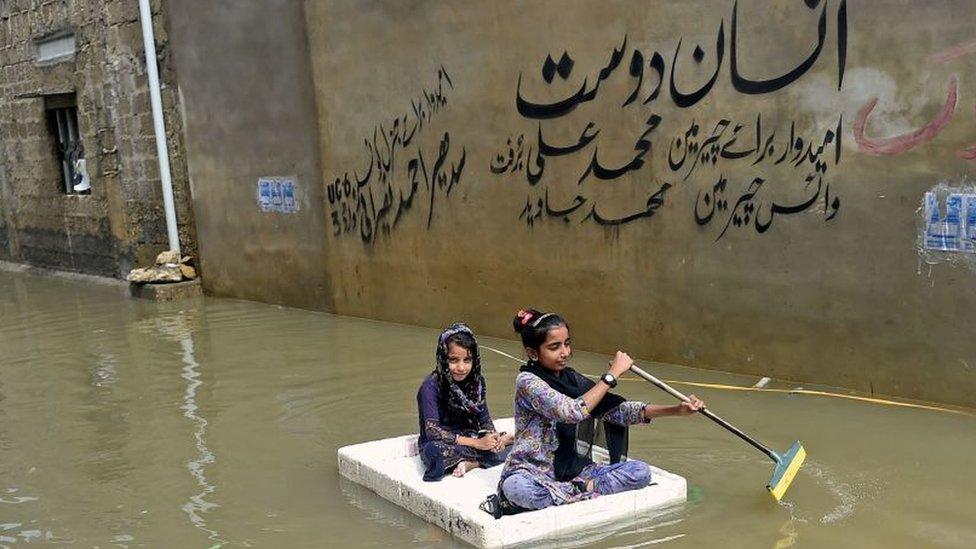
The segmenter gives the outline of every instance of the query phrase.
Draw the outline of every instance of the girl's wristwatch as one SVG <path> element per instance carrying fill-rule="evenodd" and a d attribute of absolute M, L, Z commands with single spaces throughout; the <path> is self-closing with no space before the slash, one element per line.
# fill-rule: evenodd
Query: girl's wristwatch
<path fill-rule="evenodd" d="M 615 388 L 617 384 L 617 379 L 611 373 L 607 372 L 600 377 L 600 380 L 607 384 L 611 388 Z"/>

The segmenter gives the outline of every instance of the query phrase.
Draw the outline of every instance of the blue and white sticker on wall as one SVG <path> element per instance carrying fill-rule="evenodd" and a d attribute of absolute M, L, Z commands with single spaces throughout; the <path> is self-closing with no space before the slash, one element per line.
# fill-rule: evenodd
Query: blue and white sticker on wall
<path fill-rule="evenodd" d="M 948 193 L 944 201 L 945 209 L 940 207 L 939 195 L 935 191 L 930 191 L 925 194 L 924 201 L 924 216 L 925 221 L 923 239 L 923 246 L 925 250 L 951 252 L 976 253 L 976 194 L 966 194 L 955 192 Z"/>
<path fill-rule="evenodd" d="M 289 214 L 299 211 L 299 201 L 297 197 L 297 185 L 294 177 L 277 177 L 263 177 L 258 179 L 257 188 L 257 200 L 260 211 L 264 213 L 284 213 Z"/>

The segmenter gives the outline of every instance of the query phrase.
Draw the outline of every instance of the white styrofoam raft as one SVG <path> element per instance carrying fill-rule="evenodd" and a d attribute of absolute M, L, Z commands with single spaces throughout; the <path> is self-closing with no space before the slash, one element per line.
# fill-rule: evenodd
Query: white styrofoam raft
<path fill-rule="evenodd" d="M 473 470 L 461 478 L 449 476 L 437 482 L 423 482 L 423 467 L 415 451 L 417 435 L 408 435 L 342 447 L 338 451 L 338 465 L 340 474 L 467 542 L 482 548 L 496 548 L 546 540 L 555 540 L 575 531 L 585 530 L 597 525 L 645 516 L 653 510 L 686 501 L 686 482 L 684 478 L 652 466 L 652 485 L 640 490 L 605 496 L 577 503 L 503 517 L 497 520 L 478 508 L 479 504 L 490 494 L 495 492 L 502 466 Z M 513 431 L 512 418 L 495 420 L 497 430 Z"/>

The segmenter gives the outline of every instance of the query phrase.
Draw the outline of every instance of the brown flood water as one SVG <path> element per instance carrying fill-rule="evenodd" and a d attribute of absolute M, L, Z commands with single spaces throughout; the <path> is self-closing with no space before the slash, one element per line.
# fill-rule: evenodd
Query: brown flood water
<path fill-rule="evenodd" d="M 239 301 L 214 299 L 159 305 L 125 298 L 117 286 L 0 272 L 0 547 L 67 545 L 82 547 L 452 547 L 464 545 L 368 491 L 339 478 L 335 450 L 343 445 L 407 433 L 416 430 L 415 388 L 431 368 L 435 331 Z M 781 451 L 799 437 L 810 455 L 782 505 L 774 504 L 763 489 L 773 468 L 764 456 L 703 418 L 665 419 L 631 431 L 631 454 L 689 478 L 689 502 L 632 523 L 588 532 L 558 545 L 606 547 L 976 547 L 976 417 L 898 408 L 821 397 L 698 389 L 712 409 Z M 496 417 L 510 415 L 515 362 L 486 350 L 484 360 L 491 408 Z M 751 385 L 756 379 L 651 363 L 645 367 L 663 378 Z M 670 398 L 639 379 L 621 382 L 624 396 L 664 403 Z M 606 357 L 578 352 L 573 365 L 587 373 L 603 372 Z M 482 343 L 518 356 L 516 342 L 482 337 Z"/>

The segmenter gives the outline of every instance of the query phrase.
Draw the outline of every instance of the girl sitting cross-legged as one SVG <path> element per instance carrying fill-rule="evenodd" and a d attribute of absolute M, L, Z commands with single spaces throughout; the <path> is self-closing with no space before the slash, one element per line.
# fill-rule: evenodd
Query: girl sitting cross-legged
<path fill-rule="evenodd" d="M 618 351 L 607 373 L 595 383 L 568 367 L 572 352 L 569 327 L 559 315 L 528 309 L 519 311 L 513 323 L 522 340 L 529 361 L 521 368 L 515 383 L 515 441 L 505 463 L 498 486 L 498 497 L 506 506 L 529 510 L 570 503 L 603 494 L 611 494 L 646 487 L 652 478 L 648 464 L 634 459 L 602 466 L 578 454 L 575 425 L 591 417 L 601 419 L 609 425 L 624 426 L 648 422 L 654 417 L 689 415 L 704 407 L 704 403 L 692 394 L 690 403 L 664 406 L 628 401 L 609 391 L 634 362 L 626 353 Z"/>
<path fill-rule="evenodd" d="M 435 353 L 436 366 L 433 372 L 425 378 L 417 394 L 420 434 L 418 442 L 421 459 L 425 467 L 424 481 L 440 480 L 448 471 L 459 477 L 476 467 L 490 467 L 502 463 L 505 458 L 504 450 L 511 445 L 514 437 L 510 434 L 496 432 L 486 401 L 486 384 L 482 374 L 477 342 L 471 329 L 463 324 L 454 324 L 440 333 Z"/>

